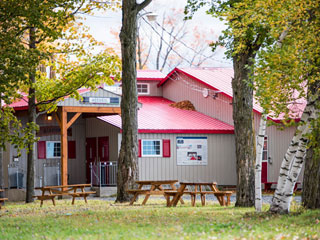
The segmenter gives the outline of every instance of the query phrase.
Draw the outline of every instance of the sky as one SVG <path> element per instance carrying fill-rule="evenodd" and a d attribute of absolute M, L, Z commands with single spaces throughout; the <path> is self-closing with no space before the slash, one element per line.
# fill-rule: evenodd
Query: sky
<path fill-rule="evenodd" d="M 99 41 L 103 42 L 105 46 L 120 49 L 120 44 L 114 35 L 118 34 L 111 34 L 111 32 L 119 32 L 121 27 L 121 10 L 116 11 L 96 12 L 93 16 L 85 15 L 86 20 L 84 22 L 90 29 L 90 33 Z M 225 26 L 223 22 L 210 16 L 205 13 L 205 9 L 200 9 L 194 16 L 192 20 L 187 21 L 187 36 L 182 40 L 184 44 L 190 47 L 193 41 L 192 36 L 194 27 L 205 34 L 208 41 L 216 40 Z M 142 22 L 143 29 L 139 31 L 149 31 L 152 36 L 152 39 L 156 39 L 157 35 L 154 30 L 158 23 L 161 23 L 163 13 L 169 11 L 168 9 L 176 8 L 176 10 L 183 9 L 186 4 L 187 0 L 153 0 L 145 10 L 147 12 L 151 12 L 157 14 L 157 23 L 153 22 L 150 22 L 149 26 L 145 23 Z M 206 67 L 231 67 L 232 65 L 231 61 L 225 58 L 224 53 L 224 49 L 220 48 L 217 52 L 205 66 Z M 176 50 L 184 56 L 193 51 L 183 46 Z M 213 55 L 209 47 L 204 54 L 206 56 Z M 165 73 L 173 69 L 169 67 L 162 71 Z M 152 69 L 156 67 L 149 63 L 148 68 Z M 186 60 L 181 66 L 188 66 L 188 62 Z M 154 25 L 154 29 L 152 29 L 150 24 Z"/>

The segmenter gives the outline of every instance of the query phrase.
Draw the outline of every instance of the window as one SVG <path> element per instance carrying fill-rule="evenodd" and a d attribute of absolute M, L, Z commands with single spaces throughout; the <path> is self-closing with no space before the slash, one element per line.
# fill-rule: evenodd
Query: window
<path fill-rule="evenodd" d="M 142 156 L 157 156 L 161 157 L 162 155 L 162 141 L 160 140 L 142 140 Z"/>
<path fill-rule="evenodd" d="M 262 156 L 262 161 L 267 161 L 268 159 L 268 137 L 266 136 L 265 135 L 264 142 Z"/>
<path fill-rule="evenodd" d="M 137 84 L 137 88 L 138 94 L 149 94 L 149 84 Z"/>
<path fill-rule="evenodd" d="M 47 141 L 46 144 L 46 157 L 49 158 L 60 158 L 61 156 L 61 145 L 60 141 Z"/>

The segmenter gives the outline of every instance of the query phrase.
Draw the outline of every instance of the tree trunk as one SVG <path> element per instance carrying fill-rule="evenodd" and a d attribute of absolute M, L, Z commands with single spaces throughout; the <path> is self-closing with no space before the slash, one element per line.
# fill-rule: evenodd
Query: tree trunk
<path fill-rule="evenodd" d="M 253 124 L 253 91 L 248 82 L 249 70 L 247 66 L 252 64 L 248 55 L 244 54 L 240 56 L 236 55 L 233 60 L 234 66 L 234 78 L 232 79 L 233 97 L 233 115 L 235 134 L 237 169 L 237 195 L 236 206 L 245 207 L 249 207 L 254 206 L 255 198 L 254 190 L 255 186 L 254 182 L 255 180 L 254 172 L 255 150 L 255 146 Z"/>
<path fill-rule="evenodd" d="M 263 154 L 263 150 L 264 142 L 266 127 L 266 116 L 262 114 L 260 121 L 259 131 L 257 143 L 256 155 L 255 174 L 255 208 L 257 212 L 261 212 L 262 208 L 262 199 L 261 180 L 262 158 Z"/>
<path fill-rule="evenodd" d="M 34 161 L 35 143 L 33 142 L 28 144 L 27 165 L 27 176 L 26 197 L 26 203 L 29 203 L 34 201 L 33 197 L 34 195 Z M 35 90 L 34 86 L 35 82 L 35 68 L 30 74 L 29 78 L 30 84 L 29 90 L 28 109 L 28 123 L 36 123 L 36 107 Z M 30 37 L 29 43 L 29 47 L 31 51 L 36 48 L 35 30 L 34 26 L 30 28 L 29 39 Z M 33 130 L 32 131 L 33 136 L 36 136 L 36 132 L 37 131 Z"/>
<path fill-rule="evenodd" d="M 1 146 L 0 149 L 0 189 L 4 189 L 4 180 L 3 163 L 3 150 Z M 2 109 L 2 105 L 1 92 L 0 95 L 0 109 Z M 0 192 L 0 198 L 3 198 L 4 196 L 4 192 Z M 4 204 L 4 201 L 1 203 Z M 1 117 L 0 120 L 1 122 Z"/>
<path fill-rule="evenodd" d="M 313 134 L 314 138 L 312 141 L 311 147 L 307 150 L 305 161 L 305 166 L 303 184 L 302 199 L 302 203 L 305 208 L 311 209 L 320 208 L 320 155 L 319 151 L 320 147 L 320 123 L 319 116 L 320 108 L 319 110 L 320 102 L 319 90 L 320 88 L 320 81 L 314 81 L 309 88 L 309 92 L 313 95 L 317 96 L 317 103 L 315 104 L 316 110 L 318 114 L 317 119 L 313 125 Z"/>
<path fill-rule="evenodd" d="M 305 162 L 305 166 L 303 182 L 302 199 L 302 203 L 305 208 L 312 209 L 320 208 L 320 157 L 315 154 L 314 149 L 312 146 L 311 148 L 307 149 L 306 157 Z M 317 147 L 319 148 L 319 143 Z"/>
<path fill-rule="evenodd" d="M 303 135 L 306 134 L 307 130 L 308 130 L 308 126 L 307 122 L 312 113 L 312 107 L 309 103 L 305 108 L 303 113 L 301 117 L 300 124 L 302 125 L 299 125 L 293 138 L 291 141 L 287 151 L 282 162 L 280 169 L 279 178 L 278 177 L 277 187 L 274 194 L 270 208 L 270 211 L 273 212 L 277 213 L 280 211 L 279 207 L 284 193 L 284 189 L 286 182 L 286 180 L 289 174 L 292 163 L 299 146 L 299 142 Z"/>
<path fill-rule="evenodd" d="M 135 0 L 122 0 L 122 26 L 120 34 L 122 61 L 122 90 L 121 107 L 122 129 L 122 139 L 118 162 L 117 187 L 117 197 L 116 202 L 125 202 L 130 201 L 130 195 L 124 190 L 132 188 L 135 184 L 135 180 L 138 180 L 138 159 L 137 155 L 138 143 L 137 135 L 138 131 L 137 114 L 137 101 L 136 68 L 136 42 L 137 20 L 137 15 L 140 10 L 152 1 L 150 0 L 146 0 L 138 5 Z"/>

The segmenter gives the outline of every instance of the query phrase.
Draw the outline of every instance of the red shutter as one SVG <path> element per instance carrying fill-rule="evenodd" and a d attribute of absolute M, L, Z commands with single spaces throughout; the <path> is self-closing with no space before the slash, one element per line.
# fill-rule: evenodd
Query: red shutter
<path fill-rule="evenodd" d="M 38 159 L 45 159 L 46 157 L 46 141 L 39 141 L 38 144 Z"/>
<path fill-rule="evenodd" d="M 171 156 L 170 147 L 170 139 L 163 139 L 163 157 L 169 157 Z"/>
<path fill-rule="evenodd" d="M 68 141 L 68 158 L 71 159 L 75 159 L 76 157 L 76 142 L 74 141 Z"/>
<path fill-rule="evenodd" d="M 139 139 L 138 142 L 138 157 L 141 157 L 142 156 L 141 151 L 141 139 Z"/>

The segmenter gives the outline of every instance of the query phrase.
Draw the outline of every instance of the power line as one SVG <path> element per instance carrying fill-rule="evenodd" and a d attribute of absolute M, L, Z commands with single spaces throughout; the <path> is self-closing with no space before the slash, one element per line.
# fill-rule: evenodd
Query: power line
<path fill-rule="evenodd" d="M 182 45 L 191 50 L 197 54 L 202 56 L 206 58 L 209 58 L 213 60 L 221 63 L 225 63 L 229 64 L 231 62 L 222 61 L 209 56 L 207 56 L 203 54 L 202 53 L 197 51 L 179 39 L 177 38 L 169 32 L 162 26 L 156 21 L 154 21 L 157 25 L 165 31 L 168 35 L 173 37 L 176 41 L 180 42 Z M 153 28 L 153 26 L 142 17 L 145 22 L 150 26 L 151 26 L 154 31 L 155 31 L 157 30 Z M 142 10 L 145 11 L 147 13 L 145 9 Z"/>

